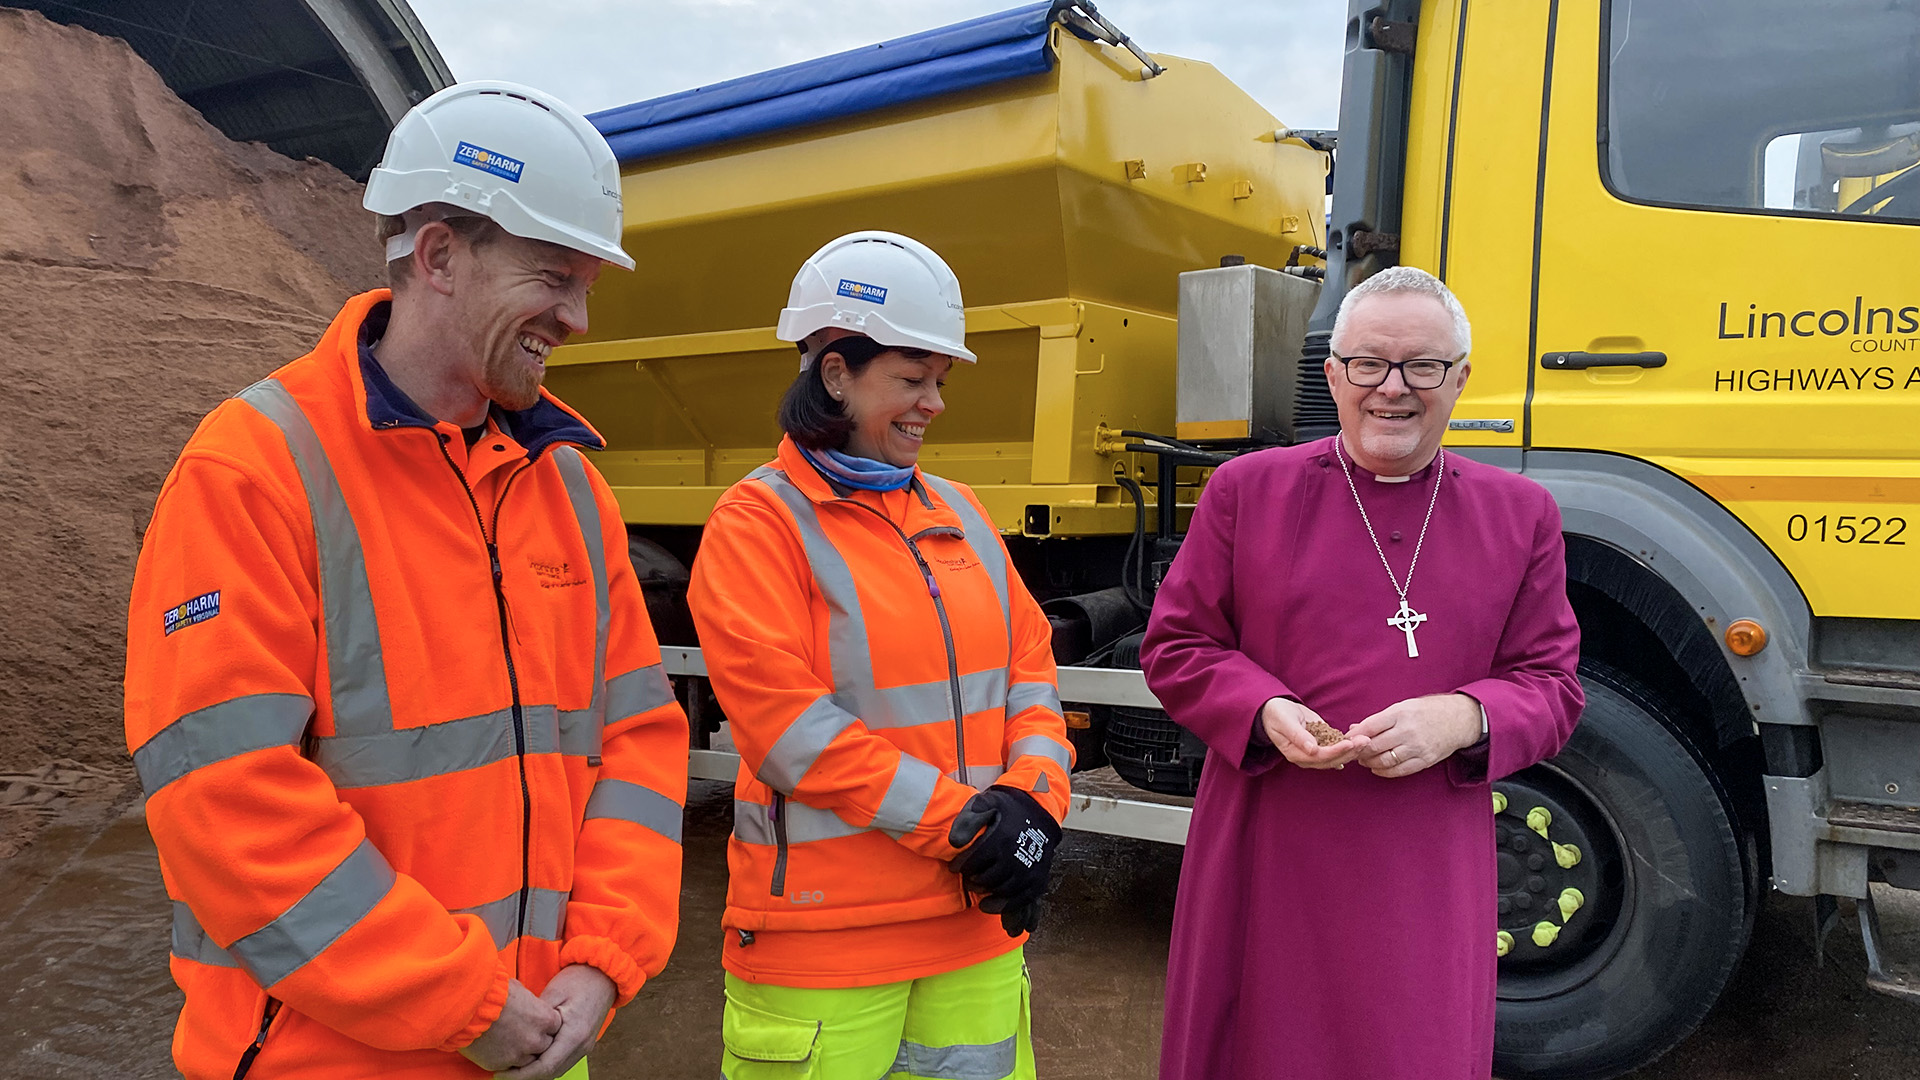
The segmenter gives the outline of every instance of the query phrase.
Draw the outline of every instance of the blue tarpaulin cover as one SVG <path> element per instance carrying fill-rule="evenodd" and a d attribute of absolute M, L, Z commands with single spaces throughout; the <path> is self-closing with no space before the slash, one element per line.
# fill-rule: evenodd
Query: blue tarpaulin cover
<path fill-rule="evenodd" d="M 593 114 L 589 118 L 607 139 L 622 163 L 857 114 L 1050 70 L 1053 59 L 1046 40 L 1056 0 L 1044 1 L 906 37 Z"/>

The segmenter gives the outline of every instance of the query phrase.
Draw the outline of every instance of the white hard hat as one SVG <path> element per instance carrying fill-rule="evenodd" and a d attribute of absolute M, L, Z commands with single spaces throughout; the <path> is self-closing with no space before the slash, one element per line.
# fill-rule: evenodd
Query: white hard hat
<path fill-rule="evenodd" d="M 431 203 L 444 203 L 490 219 L 515 236 L 550 242 L 588 254 L 630 270 L 635 264 L 620 246 L 622 223 L 619 164 L 603 136 L 582 115 L 549 94 L 506 81 L 470 81 L 449 86 L 414 106 L 391 131 L 382 162 L 369 177 L 362 205 L 374 213 L 396 216 Z M 389 240 L 388 261 L 412 251 L 412 234 L 406 233 Z"/>
<path fill-rule="evenodd" d="M 823 246 L 803 263 L 792 284 L 788 304 L 780 314 L 776 331 L 778 339 L 797 342 L 827 327 L 840 327 L 890 347 L 925 349 L 971 363 L 978 359 L 965 345 L 965 317 L 958 280 L 946 263 L 928 247 L 906 236 L 884 231 L 863 231 L 844 235 Z M 810 352 L 802 358 L 803 371 L 814 359 Z"/>

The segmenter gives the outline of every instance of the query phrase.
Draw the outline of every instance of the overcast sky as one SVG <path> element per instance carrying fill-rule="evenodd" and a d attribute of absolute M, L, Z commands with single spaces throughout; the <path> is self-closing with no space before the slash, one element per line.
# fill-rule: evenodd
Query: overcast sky
<path fill-rule="evenodd" d="M 554 93 L 588 113 L 923 31 L 1020 5 L 1013 0 L 609 0 L 410 0 L 457 79 L 496 78 L 523 82 Z M 1226 5 L 1195 0 L 1100 0 L 1100 12 L 1149 52 L 1173 54 L 1214 64 L 1289 127 L 1336 127 L 1345 0 L 1262 0 Z"/>

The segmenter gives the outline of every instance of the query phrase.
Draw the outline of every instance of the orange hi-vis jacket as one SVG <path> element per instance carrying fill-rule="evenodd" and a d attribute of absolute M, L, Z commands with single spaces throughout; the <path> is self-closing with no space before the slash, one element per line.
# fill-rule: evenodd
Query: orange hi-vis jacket
<path fill-rule="evenodd" d="M 973 912 L 959 878 L 949 871 L 948 827 L 977 790 L 996 783 L 1029 791 L 1058 819 L 1066 816 L 1072 755 L 1060 709 L 1048 622 L 1012 568 L 1006 549 L 970 490 L 922 472 L 901 491 L 837 493 L 788 439 L 776 458 L 724 493 L 705 527 L 688 594 L 710 678 L 742 760 L 735 791 L 724 961 L 742 979 L 791 985 L 866 985 L 931 974 L 1012 949 L 996 918 Z M 888 926 L 942 918 L 938 941 L 883 931 Z M 869 927 L 870 934 L 831 933 Z"/>
<path fill-rule="evenodd" d="M 173 911 L 171 972 L 186 996 L 173 1041 L 174 1061 L 188 1078 L 482 1077 L 459 1052 L 498 1018 L 512 977 L 537 994 L 560 967 L 583 962 L 609 975 L 623 1004 L 665 963 L 676 935 L 688 725 L 663 672 L 614 497 L 577 448 L 603 445 L 585 422 L 550 396 L 521 413 L 494 411 L 487 434 L 469 449 L 458 428 L 422 415 L 360 346 L 385 327 L 387 292 L 353 297 L 314 350 L 224 403 L 203 421 L 164 483 L 138 563 L 130 612 L 125 723 Z"/>

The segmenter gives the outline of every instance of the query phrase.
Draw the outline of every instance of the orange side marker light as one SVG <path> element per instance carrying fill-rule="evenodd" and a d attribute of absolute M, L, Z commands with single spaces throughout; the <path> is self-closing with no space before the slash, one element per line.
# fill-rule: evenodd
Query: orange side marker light
<path fill-rule="evenodd" d="M 1768 634 L 1764 627 L 1750 619 L 1741 619 L 1733 622 L 1727 628 L 1725 638 L 1729 649 L 1736 655 L 1743 657 L 1751 657 L 1762 651 L 1768 643 Z"/>

